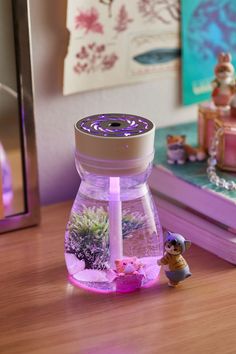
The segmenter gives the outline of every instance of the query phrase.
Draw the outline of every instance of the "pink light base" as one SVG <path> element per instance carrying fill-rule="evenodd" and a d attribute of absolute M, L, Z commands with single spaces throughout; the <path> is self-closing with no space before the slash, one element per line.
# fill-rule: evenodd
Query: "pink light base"
<path fill-rule="evenodd" d="M 74 286 L 83 290 L 88 291 L 92 293 L 103 294 L 125 293 L 131 293 L 135 291 L 137 291 L 141 289 L 147 289 L 154 286 L 159 280 L 159 273 L 155 279 L 151 280 L 137 288 L 129 290 L 128 288 L 123 288 L 123 291 L 116 290 L 115 287 L 115 281 L 114 284 L 114 290 L 95 289 L 85 285 L 80 282 L 76 281 L 71 275 L 68 275 L 68 281 Z"/>
<path fill-rule="evenodd" d="M 142 279 L 143 281 L 144 275 L 142 274 L 126 274 L 128 275 L 118 276 L 115 281 L 116 285 L 116 291 L 120 293 L 125 293 L 132 292 L 141 288 L 142 284 Z"/>
<path fill-rule="evenodd" d="M 74 279 L 73 276 L 69 275 L 68 278 L 69 282 L 73 285 L 86 291 L 88 291 L 92 293 L 105 294 L 110 294 L 115 292 L 115 290 L 108 290 L 96 289 L 95 291 L 95 289 L 82 284 Z"/>

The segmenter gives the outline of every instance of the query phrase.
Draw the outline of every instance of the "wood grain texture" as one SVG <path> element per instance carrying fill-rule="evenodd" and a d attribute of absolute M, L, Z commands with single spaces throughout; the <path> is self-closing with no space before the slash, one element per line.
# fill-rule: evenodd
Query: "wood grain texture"
<path fill-rule="evenodd" d="M 1 235 L 0 240 L 1 255 L 0 260 L 1 269 L 0 318 L 0 354 L 7 354 L 105 354 L 182 353 L 187 354 L 236 353 L 236 270 L 234 266 L 193 245 L 186 254 L 193 276 L 176 289 L 168 288 L 166 278 L 162 272 L 159 282 L 154 287 L 131 294 L 101 295 L 90 293 L 74 288 L 68 284 L 63 252 L 64 232 L 71 203 L 65 203 L 43 208 L 42 226 Z"/>

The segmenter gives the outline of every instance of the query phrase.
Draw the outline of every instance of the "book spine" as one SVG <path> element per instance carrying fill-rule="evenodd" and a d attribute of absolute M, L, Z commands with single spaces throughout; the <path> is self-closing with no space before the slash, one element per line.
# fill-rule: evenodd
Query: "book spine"
<path fill-rule="evenodd" d="M 217 226 L 185 210 L 171 204 L 159 197 L 153 197 L 156 203 L 158 208 L 161 224 L 164 228 L 181 234 L 195 244 L 233 264 L 236 264 L 236 235 Z"/>
<path fill-rule="evenodd" d="M 236 219 L 235 215 L 236 209 L 236 203 L 229 199 L 222 196 L 218 193 L 208 189 L 204 189 L 194 184 L 189 183 L 177 177 L 160 166 L 155 166 L 149 178 L 149 186 L 155 191 L 193 209 L 207 216 L 212 219 L 217 221 L 233 229 L 236 229 Z"/>

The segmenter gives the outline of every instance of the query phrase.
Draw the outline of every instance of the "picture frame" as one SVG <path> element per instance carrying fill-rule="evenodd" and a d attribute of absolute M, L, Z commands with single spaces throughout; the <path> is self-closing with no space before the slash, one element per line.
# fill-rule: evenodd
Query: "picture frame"
<path fill-rule="evenodd" d="M 20 212 L 15 214 L 5 216 L 4 218 L 0 219 L 0 233 L 2 233 L 38 224 L 40 220 L 40 207 L 39 196 L 38 179 L 37 160 L 35 135 L 33 90 L 32 77 L 31 55 L 30 36 L 30 25 L 29 0 L 11 0 L 15 52 L 16 70 L 16 80 L 19 120 L 19 125 L 21 160 L 23 183 L 23 194 L 24 206 Z"/>

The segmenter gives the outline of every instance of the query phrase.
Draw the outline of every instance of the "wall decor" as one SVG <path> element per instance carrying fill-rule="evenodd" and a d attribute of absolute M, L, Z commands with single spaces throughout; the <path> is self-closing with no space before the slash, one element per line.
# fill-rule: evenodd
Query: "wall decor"
<path fill-rule="evenodd" d="M 33 102 L 31 71 L 29 31 L 29 1 L 25 0 L 1 0 L 0 5 L 0 115 L 0 154 L 1 188 L 2 214 L 0 218 L 0 233 L 32 225 L 37 224 L 39 220 L 39 202 L 37 168 L 37 166 L 34 125 Z"/>
<path fill-rule="evenodd" d="M 176 71 L 179 66 L 180 51 L 179 46 L 179 31 L 180 9 L 178 0 L 139 0 L 135 1 L 113 0 L 68 0 L 67 15 L 67 27 L 70 33 L 70 40 L 64 66 L 64 86 L 63 91 L 65 95 L 73 93 L 117 85 L 132 83 L 154 79 L 162 75 L 168 75 Z"/>
<path fill-rule="evenodd" d="M 212 69 L 217 64 L 217 57 L 220 52 L 231 52 L 233 59 L 233 65 L 236 66 L 236 44 L 235 40 L 236 22 L 236 2 L 229 0 L 181 0 L 182 26 L 182 96 L 184 105 L 205 101 L 210 98 L 214 76 Z"/>

